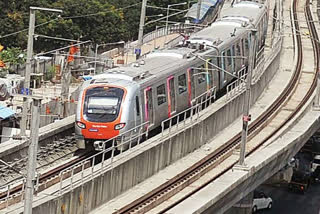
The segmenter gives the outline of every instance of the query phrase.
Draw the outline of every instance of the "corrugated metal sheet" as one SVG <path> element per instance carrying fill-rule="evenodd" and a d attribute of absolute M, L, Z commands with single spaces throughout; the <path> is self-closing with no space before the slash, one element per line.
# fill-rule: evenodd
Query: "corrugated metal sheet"
<path fill-rule="evenodd" d="M 202 20 L 210 8 L 210 7 L 214 7 L 219 1 L 220 0 L 202 0 L 201 8 L 200 13 L 200 20 Z M 189 10 L 185 16 L 185 17 L 189 17 L 195 19 L 197 19 L 197 14 L 198 4 L 193 4 L 191 8 Z"/>
<path fill-rule="evenodd" d="M 14 115 L 15 113 L 13 110 L 7 107 L 3 106 L 0 105 L 0 118 L 2 119 L 6 119 Z"/>

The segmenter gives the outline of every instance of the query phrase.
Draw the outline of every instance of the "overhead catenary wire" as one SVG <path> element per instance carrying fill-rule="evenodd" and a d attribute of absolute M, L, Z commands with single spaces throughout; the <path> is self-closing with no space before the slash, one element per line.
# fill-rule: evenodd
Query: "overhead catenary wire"
<path fill-rule="evenodd" d="M 8 34 L 1 36 L 3 35 L 0 35 L 0 39 L 15 35 L 20 33 L 28 31 L 28 28 L 15 32 Z M 57 20 L 58 19 L 60 18 L 55 18 L 55 19 L 39 24 L 35 26 L 35 28 L 48 24 Z"/>

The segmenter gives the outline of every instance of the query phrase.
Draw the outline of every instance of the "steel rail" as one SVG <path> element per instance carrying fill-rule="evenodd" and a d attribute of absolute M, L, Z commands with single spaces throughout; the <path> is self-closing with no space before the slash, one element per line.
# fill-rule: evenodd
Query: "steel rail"
<path fill-rule="evenodd" d="M 87 158 L 93 154 L 94 153 L 90 152 L 81 155 L 75 159 L 71 161 L 61 165 L 40 175 L 38 184 L 35 193 L 38 193 L 43 190 L 59 182 L 60 180 L 58 177 L 59 173 L 63 170 Z M 22 194 L 24 190 L 24 182 L 22 179 L 22 183 L 15 186 L 11 189 L 10 188 L 9 194 L 13 200 L 12 202 L 8 202 L 9 204 L 13 204 L 19 202 L 19 196 L 22 200 Z M 6 203 L 10 199 L 4 200 L 8 195 L 8 191 L 5 191 L 0 193 L 0 210 L 4 208 L 4 203 Z M 87 164 L 85 168 L 89 167 Z M 65 177 L 66 177 L 70 175 L 65 175 Z M 52 181 L 48 182 L 47 181 L 51 180 Z"/>
<path fill-rule="evenodd" d="M 234 152 L 230 149 L 237 147 L 241 138 L 239 133 L 225 144 L 227 146 L 223 146 L 186 170 L 144 196 L 113 213 L 144 213 L 158 205 L 175 194 L 188 185 L 219 164 L 216 160 L 225 159 L 228 155 Z M 296 37 L 298 53 L 297 64 L 294 75 L 292 77 L 289 84 L 277 99 L 266 111 L 266 112 L 256 119 L 249 127 L 249 133 L 251 139 L 254 134 L 258 132 L 275 116 L 277 111 L 283 104 L 287 102 L 296 87 L 301 74 L 302 64 L 302 45 L 301 36 L 299 32 L 299 25 L 297 17 L 296 6 L 297 0 L 293 6 L 293 15 L 294 25 L 296 29 L 294 34 Z M 315 77 L 306 95 L 296 109 L 280 126 L 280 127 L 262 141 L 261 145 L 272 137 L 294 117 L 305 104 L 308 101 L 316 87 L 317 82 Z M 219 174 L 191 192 L 173 204 L 162 210 L 160 213 L 164 213 L 183 201 L 203 188 L 223 174 L 235 165 L 232 165 Z M 308 21 L 314 39 L 313 44 L 315 50 L 316 69 L 317 75 L 319 68 L 319 44 L 315 41 L 318 41 L 318 36 L 316 32 L 314 24 L 312 21 Z M 306 13 L 308 20 L 312 20 L 312 16 L 310 14 L 310 8 L 305 7 Z M 257 146 L 245 156 L 247 156 L 251 154 L 259 148 L 259 146 Z"/>

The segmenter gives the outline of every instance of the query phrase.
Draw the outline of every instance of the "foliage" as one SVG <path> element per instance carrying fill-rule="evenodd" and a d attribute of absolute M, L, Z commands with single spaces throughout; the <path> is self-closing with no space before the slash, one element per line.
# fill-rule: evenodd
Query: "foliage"
<path fill-rule="evenodd" d="M 135 5 L 143 0 L 80 0 L 76 1 L 72 0 L 22 0 L 18 1 L 14 0 L 7 1 L 0 1 L 0 7 L 2 12 L 0 15 L 0 23 L 2 27 L 0 30 L 0 43 L 7 48 L 18 47 L 22 49 L 26 49 L 27 43 L 29 20 L 29 7 L 33 6 L 62 9 L 61 18 L 57 18 L 59 14 L 50 12 L 40 11 L 36 11 L 36 25 L 42 25 L 35 28 L 35 34 L 61 38 L 85 41 L 90 40 L 95 44 L 114 42 L 122 40 L 126 41 L 137 39 L 140 16 L 141 4 Z M 71 42 L 49 39 L 38 36 L 34 43 L 34 48 L 35 52 L 46 51 L 69 45 Z M 185 0 L 148 0 L 148 5 L 152 5 L 167 8 L 167 4 L 173 4 L 183 2 Z M 166 10 L 147 8 L 147 16 L 158 14 L 166 14 Z M 165 25 L 162 23 L 155 24 L 146 26 L 145 33 L 154 29 L 156 25 Z M 181 5 L 174 8 L 181 9 L 186 9 L 188 5 Z M 23 32 L 6 37 L 1 37 L 19 31 Z M 132 6 L 128 8 L 125 7 Z"/>
<path fill-rule="evenodd" d="M 50 81 L 55 77 L 56 71 L 55 66 L 50 66 L 49 70 L 46 72 L 45 72 L 44 76 L 44 80 L 46 81 Z"/>
<path fill-rule="evenodd" d="M 8 48 L 0 52 L 0 60 L 4 61 L 4 62 L 9 64 L 12 65 L 19 65 L 24 63 L 26 59 L 25 54 L 20 50 L 22 49 L 18 48 L 14 47 L 15 48 Z"/>

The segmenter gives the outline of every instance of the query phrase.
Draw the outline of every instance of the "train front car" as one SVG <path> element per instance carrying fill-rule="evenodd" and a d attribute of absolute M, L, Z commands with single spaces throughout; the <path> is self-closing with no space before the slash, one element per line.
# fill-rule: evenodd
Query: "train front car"
<path fill-rule="evenodd" d="M 129 80 L 119 78 L 119 75 L 105 74 L 107 75 L 100 75 L 91 80 L 85 82 L 81 89 L 77 109 L 75 130 L 78 148 L 82 149 L 93 150 L 91 149 L 100 150 L 104 147 L 102 143 L 117 136 L 127 130 L 131 128 L 130 117 L 129 110 L 132 104 L 132 98 L 130 99 L 136 93 L 138 86 Z M 107 147 L 111 145 L 106 145 Z"/>

